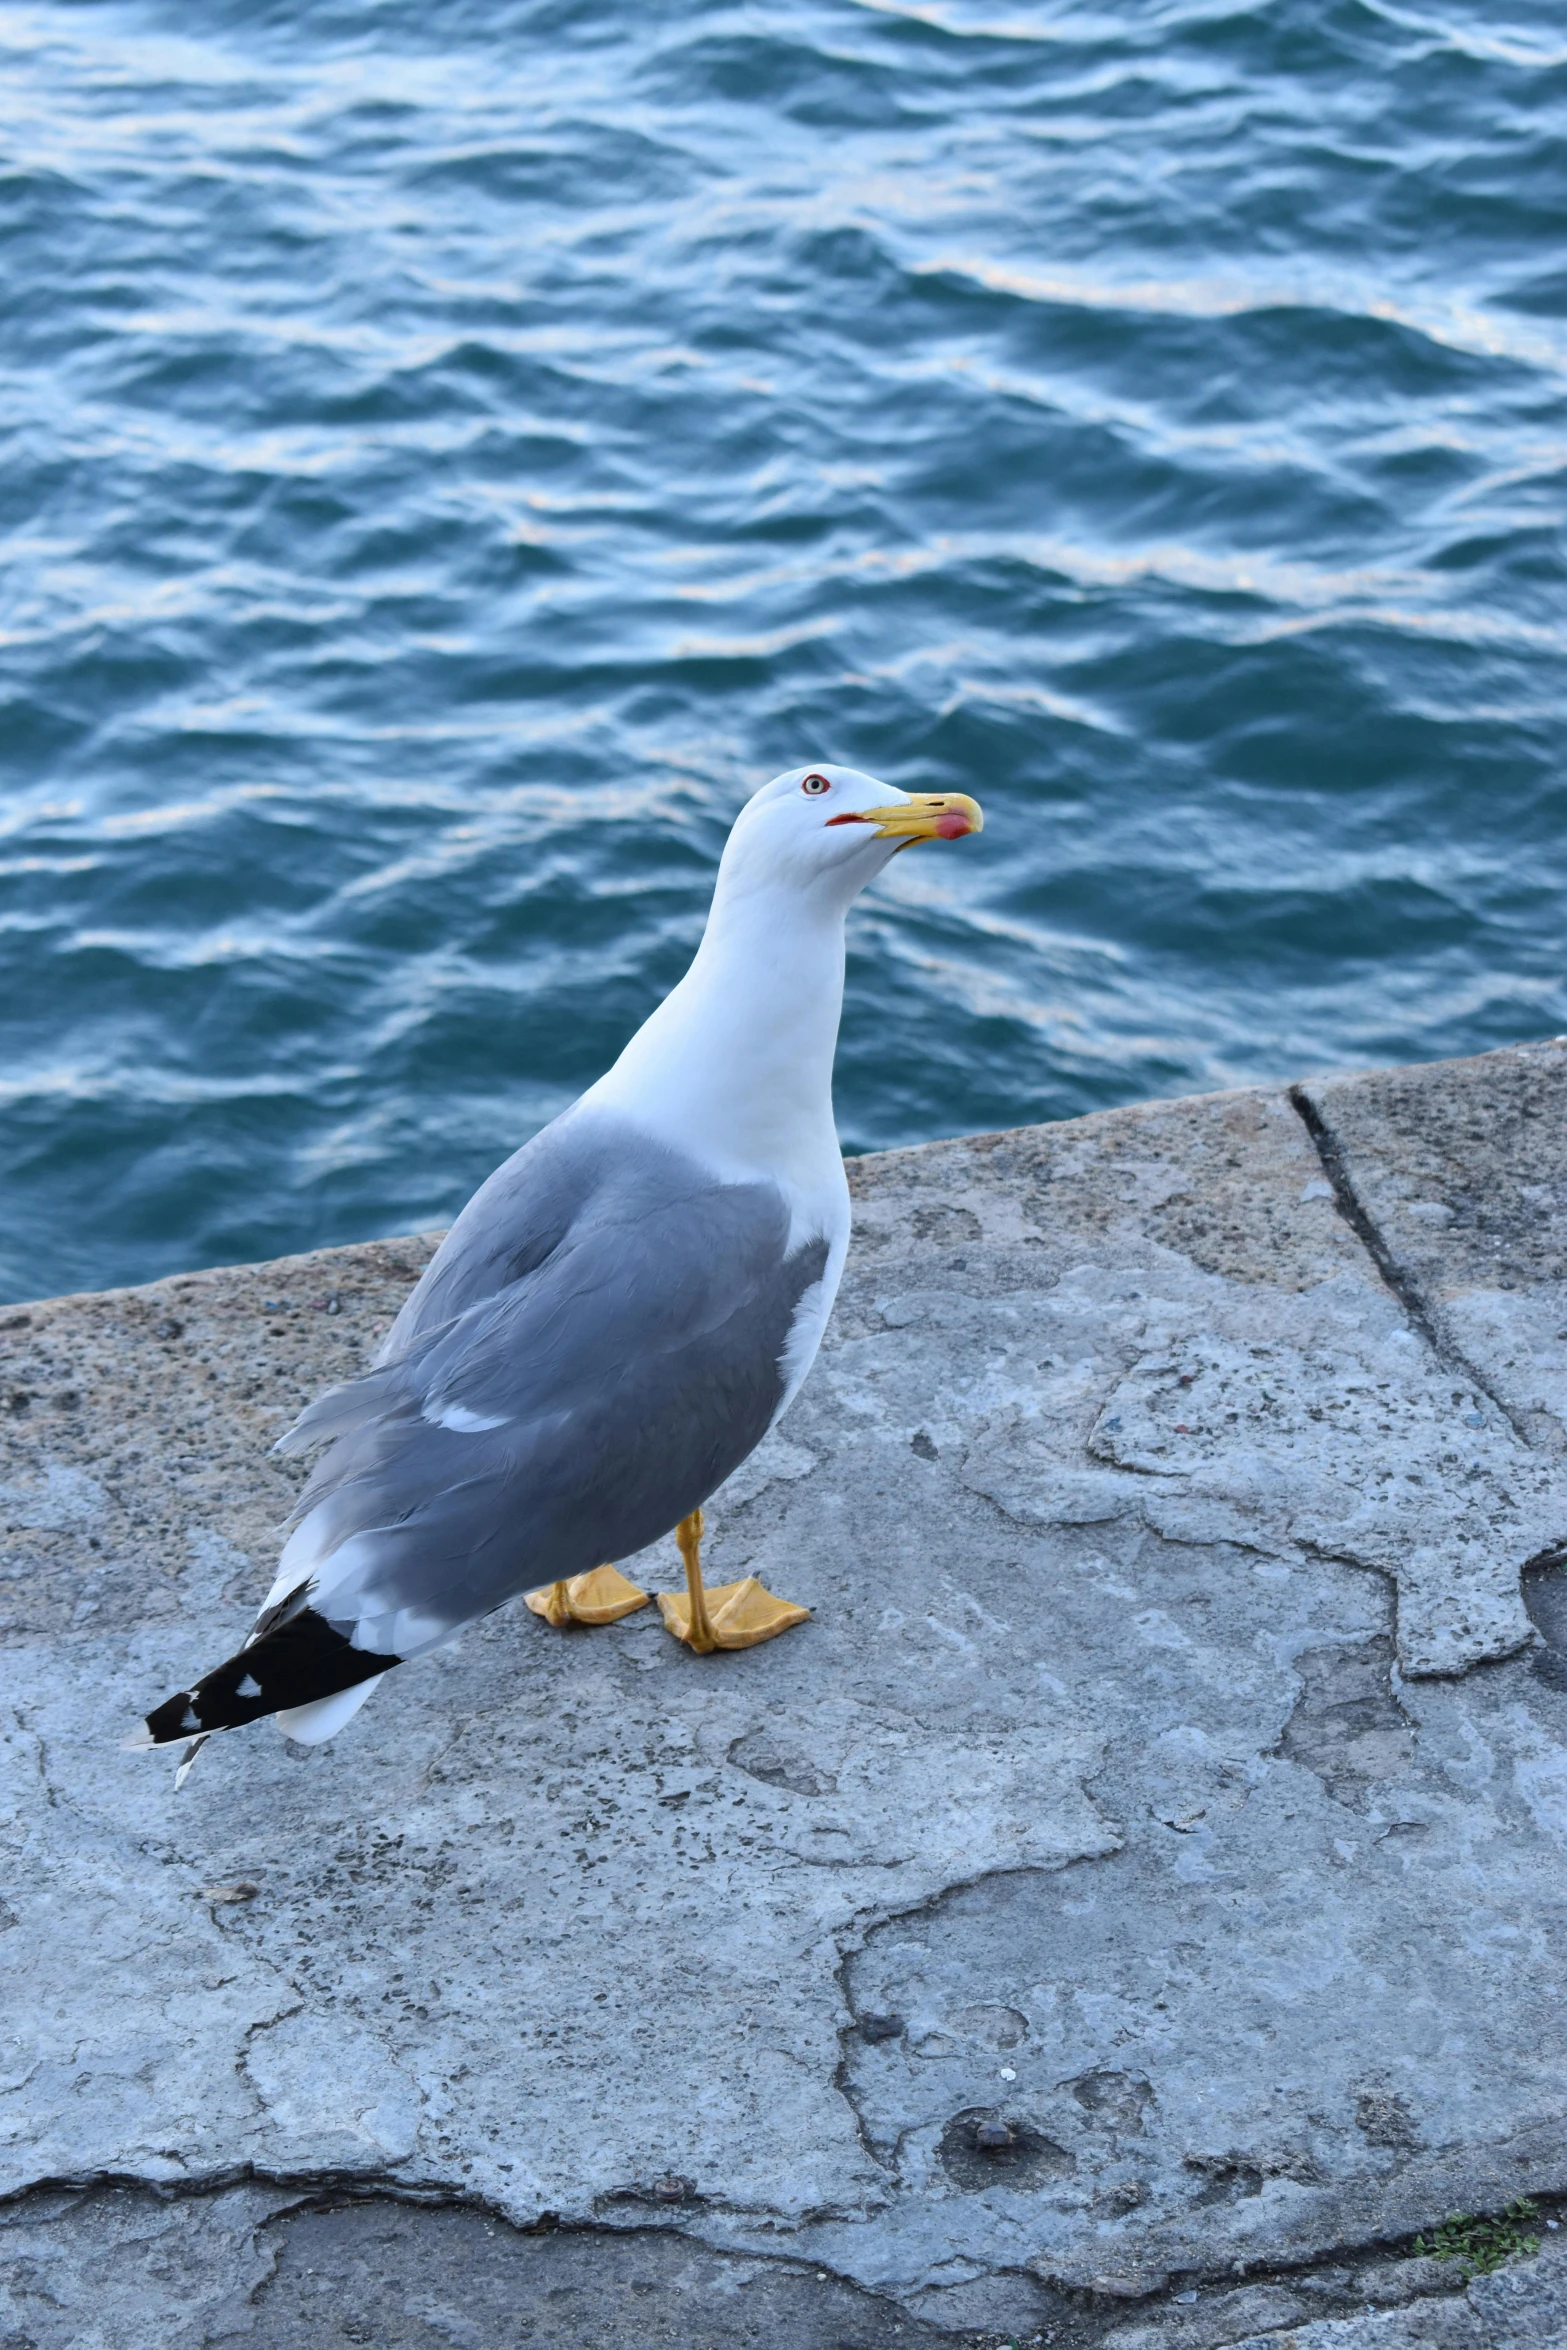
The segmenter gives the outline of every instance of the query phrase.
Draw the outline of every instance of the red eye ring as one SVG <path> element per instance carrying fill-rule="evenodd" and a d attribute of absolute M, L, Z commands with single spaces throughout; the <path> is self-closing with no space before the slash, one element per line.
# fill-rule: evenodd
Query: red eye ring
<path fill-rule="evenodd" d="M 819 796 L 831 789 L 829 780 L 818 773 L 813 772 L 804 778 L 800 788 L 808 796 Z"/>

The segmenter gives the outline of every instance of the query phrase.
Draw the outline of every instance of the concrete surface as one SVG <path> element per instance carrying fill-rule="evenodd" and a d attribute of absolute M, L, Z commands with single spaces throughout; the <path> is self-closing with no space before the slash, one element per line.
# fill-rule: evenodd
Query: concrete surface
<path fill-rule="evenodd" d="M 386 1685 L 331 1748 L 290 1750 L 268 1727 L 214 1742 L 177 1800 L 167 1759 L 120 1753 L 123 1728 L 231 1645 L 269 1579 L 291 1474 L 265 1447 L 311 1392 L 365 1358 L 432 1245 L 429 1235 L 0 1312 L 5 1804 L 0 2062 L 2 2344 L 128 2346 L 235 2342 L 883 2344 L 1005 2340 L 1355 2350 L 1561 2339 L 1560 2241 L 1470 2288 L 1408 2244 L 1441 2216 L 1567 2191 L 1567 1884 L 1567 1518 L 1567 1046 L 1558 1041 L 1461 1063 L 1178 1102 L 856 1162 L 857 1244 L 824 1355 L 786 1424 L 710 1510 L 714 1579 L 752 1570 L 817 1612 L 806 1629 L 743 1655 L 691 1658 L 647 1611 L 607 1631 L 559 1635 L 515 1607 Z M 630 1570 L 673 1588 L 672 1544 Z"/>
<path fill-rule="evenodd" d="M 1247 2284 L 1191 2281 L 1134 2311 L 1097 2297 L 1034 2294 L 1033 2314 L 1008 2334 L 931 2328 L 892 2301 L 788 2256 L 719 2253 L 673 2227 L 523 2231 L 474 2208 L 343 2199 L 248 2184 L 197 2196 L 121 2188 L 35 2193 L 10 2212 L 0 2273 L 0 2323 L 8 2350 L 144 2350 L 168 2340 L 222 2350 L 521 2350 L 968 2350 L 975 2342 L 1054 2350 L 1215 2350 L 1219 2344 L 1283 2350 L 1504 2350 L 1567 2341 L 1567 2230 L 1547 2235 L 1544 2251 L 1469 2285 L 1450 2265 L 1384 2253 L 1337 2258 Z"/>

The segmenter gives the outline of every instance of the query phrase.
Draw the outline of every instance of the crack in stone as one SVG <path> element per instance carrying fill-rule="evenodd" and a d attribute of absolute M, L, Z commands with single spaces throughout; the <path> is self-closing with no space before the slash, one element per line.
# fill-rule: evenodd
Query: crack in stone
<path fill-rule="evenodd" d="M 859 1945 L 845 1942 L 840 1947 L 834 1973 L 843 2007 L 851 2019 L 837 2030 L 839 2052 L 830 2083 L 849 2110 L 862 2151 L 880 2170 L 893 2168 L 870 2135 L 860 2103 L 852 2084 L 850 2038 L 861 2033 L 861 2020 L 854 2006 L 848 1983 L 848 1970 Z"/>
<path fill-rule="evenodd" d="M 951 1897 L 988 1883 L 1012 1878 L 1053 1877 L 1073 1868 L 1118 1859 L 1121 1847 L 1107 1852 L 1074 1855 L 1053 1869 L 1037 1865 L 981 1871 L 970 1877 L 948 1882 L 917 1901 L 893 1909 L 872 1911 L 856 1921 L 842 1941 L 833 1974 L 850 2021 L 838 2029 L 839 2057 L 830 2081 L 850 2110 L 861 2147 L 880 2169 L 896 2175 L 900 2167 L 903 2142 L 918 2124 L 901 2129 L 885 2153 L 870 2132 L 853 2085 L 850 2065 L 852 2036 L 870 2045 L 883 2035 L 867 2035 L 849 1986 L 849 1971 L 855 1958 L 863 1955 L 868 1940 L 920 1916 L 934 1916 Z M 1085 1794 L 1096 1813 L 1100 1808 L 1088 1783 L 1081 1782 Z"/>
<path fill-rule="evenodd" d="M 1325 1641 L 1302 1650 L 1293 1663 L 1301 1691 L 1272 1753 L 1312 1772 L 1334 1803 L 1364 1815 L 1372 1787 L 1405 1776 L 1414 1763 L 1415 1731 L 1392 1686 L 1393 1642 L 1383 1634 L 1361 1641 Z"/>
<path fill-rule="evenodd" d="M 1394 1296 L 1413 1327 L 1442 1366 L 1486 1396 L 1527 1450 L 1535 1448 L 1519 1414 L 1501 1397 L 1456 1344 L 1408 1271 L 1400 1262 L 1358 1194 L 1342 1148 L 1303 1084 L 1288 1088 L 1288 1099 L 1307 1130 L 1332 1191 L 1336 1210 L 1361 1243 L 1386 1288 Z"/>
<path fill-rule="evenodd" d="M 1201 2338 L 1211 2346 L 1290 2339 L 1291 2327 L 1381 2309 L 1460 2297 L 1470 2280 L 1415 2254 L 1412 2234 L 1371 2235 L 1289 2262 L 1238 2260 L 1219 2268 L 1181 2268 L 1148 2293 L 1127 2295 L 1067 2281 L 1036 2267 L 1008 2263 L 982 2264 L 962 2282 L 1009 2283 L 1055 2304 L 1046 2320 L 1055 2350 L 1088 2350 L 1120 2338 L 1131 2320 L 1139 2344 L 1185 2340 L 1205 2303 L 1209 2323 Z M 0 2209 L 20 2218 L 28 2205 L 68 2196 L 67 2223 L 98 2194 L 131 2193 L 153 2204 L 212 2202 L 243 2187 L 269 2187 L 288 2199 L 254 2223 L 256 2233 L 277 2239 L 300 2220 L 357 2206 L 391 2205 L 411 2211 L 470 2213 L 510 2237 L 596 2239 L 609 2247 L 676 2238 L 722 2263 L 845 2290 L 866 2306 L 915 2325 L 919 2337 L 948 2349 L 1016 2341 L 1019 2329 L 965 2323 L 950 2332 L 930 2306 L 930 2292 L 913 2295 L 922 2308 L 848 2274 L 818 2252 L 739 2250 L 710 2242 L 687 2226 L 561 2218 L 550 2210 L 519 2224 L 488 2198 L 454 2183 L 411 2186 L 388 2175 L 274 2172 L 248 2162 L 203 2182 L 164 2183 L 114 2171 L 41 2180 L 0 2200 Z M 1267 2319 L 1259 2331 L 1251 2307 L 1223 2308 L 1231 2296 L 1314 2281 L 1319 2304 L 1293 2318 Z M 1559 2222 L 1567 2209 L 1567 2194 L 1557 2187 L 1535 2193 L 1541 2222 Z M 276 2264 L 249 2296 L 253 2306 L 263 2302 L 280 2272 Z"/>

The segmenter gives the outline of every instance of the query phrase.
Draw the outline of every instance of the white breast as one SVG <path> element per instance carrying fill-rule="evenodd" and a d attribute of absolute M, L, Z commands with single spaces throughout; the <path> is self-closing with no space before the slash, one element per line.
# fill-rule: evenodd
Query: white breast
<path fill-rule="evenodd" d="M 840 1154 L 835 1151 L 833 1169 L 823 1171 L 824 1179 L 810 1197 L 792 1196 L 790 1251 L 817 1235 L 829 1241 L 829 1255 L 821 1279 L 801 1296 L 778 1366 L 785 1387 L 772 1424 L 776 1424 L 798 1392 L 815 1359 L 835 1301 L 848 1251 L 851 1216 L 849 1194 Z"/>

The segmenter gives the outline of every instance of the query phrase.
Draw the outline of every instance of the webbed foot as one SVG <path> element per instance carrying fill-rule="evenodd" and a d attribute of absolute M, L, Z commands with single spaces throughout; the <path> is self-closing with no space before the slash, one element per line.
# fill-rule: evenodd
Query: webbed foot
<path fill-rule="evenodd" d="M 622 1576 L 615 1566 L 607 1564 L 585 1573 L 538 1588 L 524 1595 L 527 1608 L 556 1628 L 568 1625 L 597 1626 L 613 1623 L 646 1605 L 651 1595 Z"/>
<path fill-rule="evenodd" d="M 700 1653 L 710 1653 L 714 1649 L 736 1650 L 759 1644 L 810 1618 L 810 1610 L 772 1595 L 755 1576 L 749 1576 L 739 1581 L 702 1590 L 707 1637 L 692 1634 L 690 1596 L 683 1593 L 660 1593 L 656 1595 L 666 1629 Z"/>
<path fill-rule="evenodd" d="M 700 1507 L 680 1522 L 675 1534 L 686 1571 L 687 1593 L 658 1593 L 658 1605 L 667 1629 L 701 1655 L 719 1649 L 740 1649 L 758 1644 L 809 1618 L 810 1610 L 775 1597 L 754 1576 L 708 1590 L 703 1583 L 700 1564 L 700 1544 L 705 1522 Z"/>

